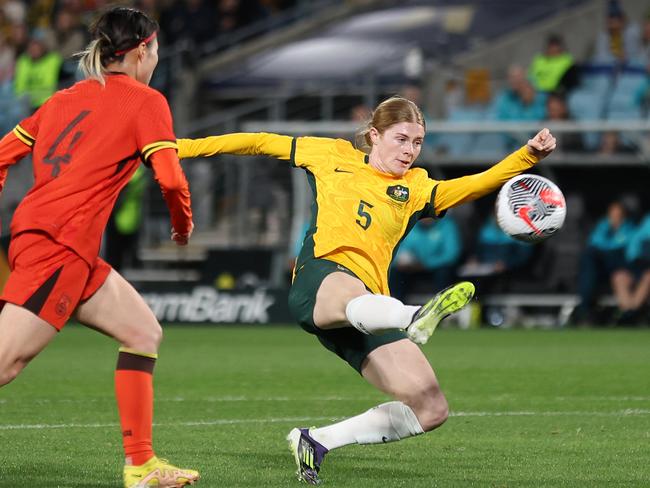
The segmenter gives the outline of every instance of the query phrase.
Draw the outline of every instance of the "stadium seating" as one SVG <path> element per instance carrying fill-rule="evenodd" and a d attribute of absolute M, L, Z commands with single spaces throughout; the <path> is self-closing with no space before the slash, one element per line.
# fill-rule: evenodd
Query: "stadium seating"
<path fill-rule="evenodd" d="M 570 112 L 576 121 L 590 121 L 597 120 L 601 118 L 605 109 L 604 97 L 605 93 L 595 89 L 585 86 L 585 87 L 577 89 L 571 93 L 568 99 L 568 104 Z M 586 149 L 593 151 L 597 149 L 599 144 L 599 133 L 583 133 L 583 143 Z"/>
<path fill-rule="evenodd" d="M 27 105 L 24 101 L 16 98 L 13 92 L 13 87 L 11 83 L 0 84 L 0 130 L 2 134 L 4 134 L 9 131 L 23 118 L 28 114 Z"/>
<path fill-rule="evenodd" d="M 637 120 L 641 119 L 641 109 L 639 101 L 639 93 L 645 82 L 645 73 L 624 73 L 619 75 L 610 93 L 606 110 L 606 118 L 609 120 Z"/>
<path fill-rule="evenodd" d="M 438 141 L 440 145 L 449 156 L 454 157 L 461 157 L 467 155 L 468 149 L 473 150 L 477 147 L 477 138 L 476 134 L 464 133 L 456 133 L 452 134 L 447 134 Z M 485 119 L 485 112 L 482 108 L 456 107 L 449 113 L 448 120 L 451 122 L 475 122 Z"/>

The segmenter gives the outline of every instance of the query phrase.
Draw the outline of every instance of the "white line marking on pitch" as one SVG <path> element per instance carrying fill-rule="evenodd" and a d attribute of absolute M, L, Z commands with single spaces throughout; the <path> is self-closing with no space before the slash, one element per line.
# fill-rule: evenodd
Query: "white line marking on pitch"
<path fill-rule="evenodd" d="M 262 423 L 305 422 L 330 419 L 333 417 L 290 417 L 288 418 L 243 419 L 220 419 L 209 421 L 194 421 L 166 423 L 154 423 L 155 426 L 200 426 Z M 108 428 L 117 427 L 119 423 L 102 423 L 80 424 L 75 423 L 71 424 L 32 424 L 0 425 L 0 430 L 18 430 L 41 429 L 89 428 Z"/>
<path fill-rule="evenodd" d="M 187 402 L 205 403 L 234 402 L 288 402 L 297 401 L 296 397 L 282 396 L 247 396 L 225 395 L 223 396 L 191 397 L 187 398 L 180 396 L 156 398 L 156 402 L 182 403 Z M 554 401 L 569 402 L 588 402 L 601 401 L 624 402 L 650 402 L 650 396 L 557 396 L 549 399 Z M 106 396 L 82 399 L 76 397 L 66 398 L 36 398 L 28 400 L 33 404 L 54 404 L 65 403 L 65 404 L 114 402 L 114 396 Z M 370 401 L 379 399 L 379 396 L 341 396 L 333 395 L 326 396 L 300 397 L 300 400 L 320 402 L 327 401 Z M 505 401 L 518 397 L 512 394 L 505 394 L 493 396 L 479 397 L 483 400 Z M 23 403 L 25 399 L 17 398 L 0 399 L 0 404 L 12 404 Z M 460 402 L 463 398 L 468 399 L 477 398 L 472 396 L 465 396 L 457 398 L 456 403 Z M 547 396 L 544 400 L 549 400 Z"/>
<path fill-rule="evenodd" d="M 503 417 L 536 416 L 548 417 L 559 416 L 606 417 L 618 417 L 650 415 L 650 409 L 627 409 L 622 411 L 604 412 L 574 411 L 548 411 L 544 412 L 524 411 L 482 412 L 451 412 L 451 417 Z M 288 417 L 286 418 L 239 419 L 220 419 L 204 421 L 194 421 L 163 423 L 154 423 L 155 426 L 185 427 L 198 426 L 208 426 L 263 423 L 283 423 L 310 422 L 324 420 L 329 420 L 333 421 L 338 419 L 331 417 Z M 109 428 L 118 427 L 118 423 L 92 423 L 86 424 L 73 423 L 69 424 L 30 424 L 0 425 L 0 431 L 17 430 L 56 429 L 77 428 Z"/>
<path fill-rule="evenodd" d="M 450 416 L 455 417 L 496 417 L 519 416 L 539 416 L 543 417 L 554 416 L 580 416 L 603 417 L 633 416 L 644 415 L 650 415 L 650 410 L 646 409 L 626 409 L 621 411 L 611 412 L 596 412 L 574 411 L 548 411 L 544 412 L 524 411 L 487 412 L 451 412 Z"/>

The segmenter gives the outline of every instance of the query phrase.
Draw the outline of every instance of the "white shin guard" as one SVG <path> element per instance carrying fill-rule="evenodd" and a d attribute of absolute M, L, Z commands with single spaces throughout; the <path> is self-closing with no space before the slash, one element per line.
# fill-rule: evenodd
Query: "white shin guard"
<path fill-rule="evenodd" d="M 409 406 L 397 401 L 391 401 L 377 406 L 361 414 L 332 425 L 310 430 L 310 435 L 329 450 L 351 444 L 374 444 L 392 442 L 417 435 L 422 434 L 423 430 L 415 414 Z"/>
<path fill-rule="evenodd" d="M 369 430 L 365 432 L 360 432 L 357 436 L 357 444 L 372 444 L 398 441 L 402 439 L 421 434 L 424 432 L 413 410 L 402 402 L 394 401 L 379 405 L 371 409 L 364 414 L 375 424 L 376 430 Z"/>
<path fill-rule="evenodd" d="M 409 325 L 414 314 L 421 307 L 404 305 L 400 300 L 384 295 L 366 294 L 353 299 L 346 305 L 346 316 L 351 325 L 366 334 L 378 334 L 393 329 L 404 329 Z"/>

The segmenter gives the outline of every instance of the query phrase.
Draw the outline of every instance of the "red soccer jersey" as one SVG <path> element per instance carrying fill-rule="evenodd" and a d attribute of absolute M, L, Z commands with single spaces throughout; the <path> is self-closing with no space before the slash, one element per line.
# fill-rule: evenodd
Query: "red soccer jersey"
<path fill-rule="evenodd" d="M 89 263 L 93 263 L 99 251 L 102 234 L 119 193 L 128 182 L 142 160 L 146 162 L 160 149 L 177 149 L 170 110 L 165 98 L 157 91 L 123 74 L 107 75 L 105 87 L 94 80 L 81 81 L 68 89 L 57 92 L 39 110 L 16 126 L 12 134 L 26 146 L 23 154 L 17 154 L 16 142 L 9 134 L 0 143 L 0 189 L 4 180 L 7 166 L 32 150 L 33 156 L 34 185 L 19 205 L 14 215 L 11 230 L 14 235 L 27 230 L 43 230 L 58 242 L 71 248 Z M 189 230 L 191 219 L 189 204 L 189 190 L 176 155 L 172 158 L 159 158 L 165 162 L 153 167 L 170 209 L 176 230 L 181 233 Z M 166 188 L 166 181 L 174 182 Z"/>

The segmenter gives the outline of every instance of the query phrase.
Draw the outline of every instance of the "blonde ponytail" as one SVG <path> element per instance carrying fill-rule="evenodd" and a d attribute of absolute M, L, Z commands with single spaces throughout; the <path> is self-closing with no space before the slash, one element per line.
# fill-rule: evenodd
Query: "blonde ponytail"
<path fill-rule="evenodd" d="M 79 67 L 86 79 L 94 79 L 98 81 L 103 85 L 105 85 L 105 81 L 104 77 L 105 71 L 101 61 L 101 47 L 100 45 L 102 38 L 91 41 L 90 43 L 84 51 L 83 51 L 75 55 L 80 57 L 79 63 Z"/>
<path fill-rule="evenodd" d="M 361 128 L 355 133 L 354 143 L 354 147 L 366 153 L 369 153 L 371 148 L 370 134 L 371 125 L 372 121 L 370 120 Z"/>
<path fill-rule="evenodd" d="M 158 28 L 158 23 L 139 10 L 127 7 L 116 6 L 107 10 L 90 25 L 90 32 L 93 39 L 83 51 L 75 55 L 79 57 L 79 68 L 86 79 L 93 79 L 104 85 L 106 84 L 107 67 L 113 62 L 119 62 L 123 61 L 125 53 L 136 47 L 142 42 L 148 43 L 154 38 Z"/>

